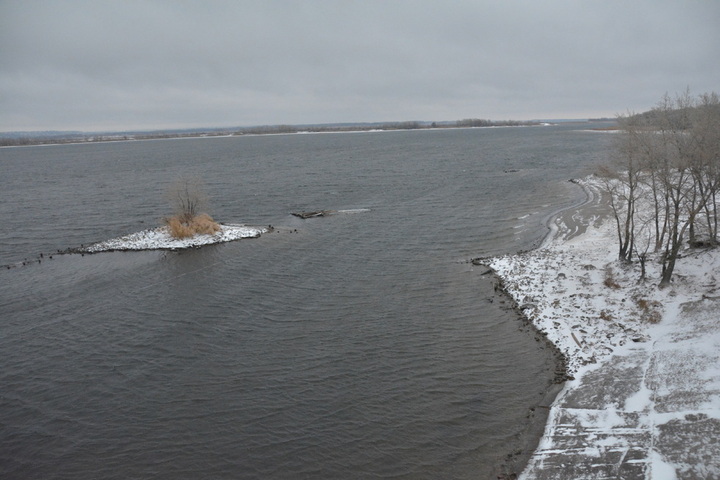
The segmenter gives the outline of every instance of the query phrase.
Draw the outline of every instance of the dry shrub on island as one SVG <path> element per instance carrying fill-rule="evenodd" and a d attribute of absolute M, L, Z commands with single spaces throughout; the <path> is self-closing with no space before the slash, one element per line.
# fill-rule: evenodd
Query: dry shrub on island
<path fill-rule="evenodd" d="M 211 235 L 217 233 L 221 229 L 220 225 L 216 222 L 208 214 L 200 214 L 192 217 L 177 215 L 165 219 L 168 229 L 169 234 L 173 237 L 178 239 L 189 238 L 198 235 Z"/>
<path fill-rule="evenodd" d="M 167 190 L 167 195 L 176 213 L 172 216 L 165 219 L 169 234 L 173 237 L 179 239 L 188 238 L 198 235 L 212 235 L 221 230 L 220 225 L 211 218 L 207 213 L 198 213 L 207 207 L 208 200 L 201 181 L 196 178 L 183 177 L 176 180 Z"/>

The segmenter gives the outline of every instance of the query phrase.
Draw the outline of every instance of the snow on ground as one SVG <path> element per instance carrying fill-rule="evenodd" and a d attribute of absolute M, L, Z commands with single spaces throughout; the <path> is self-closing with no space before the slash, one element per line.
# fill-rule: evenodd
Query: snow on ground
<path fill-rule="evenodd" d="M 524 313 L 567 356 L 570 379 L 551 406 L 545 433 L 521 478 L 530 479 L 588 479 L 592 478 L 655 479 L 720 479 L 720 288 L 717 281 L 720 274 L 720 250 L 687 250 L 677 264 L 673 284 L 662 290 L 657 288 L 661 265 L 649 259 L 646 282 L 640 280 L 639 265 L 618 263 L 614 224 L 593 214 L 602 195 L 599 185 L 589 178 L 582 183 L 596 200 L 595 205 L 562 215 L 556 222 L 555 238 L 536 251 L 491 259 L 489 263 Z M 584 211 L 586 215 L 582 230 L 577 228 Z"/>
<path fill-rule="evenodd" d="M 240 239 L 257 237 L 268 231 L 268 228 L 256 227 L 251 227 L 235 224 L 221 225 L 221 230 L 214 235 L 196 235 L 192 237 L 183 239 L 176 239 L 169 234 L 167 227 L 160 227 L 143 231 L 97 243 L 79 249 L 79 251 L 87 253 L 95 253 L 109 251 L 149 250 L 158 249 L 175 250 L 231 241 Z"/>

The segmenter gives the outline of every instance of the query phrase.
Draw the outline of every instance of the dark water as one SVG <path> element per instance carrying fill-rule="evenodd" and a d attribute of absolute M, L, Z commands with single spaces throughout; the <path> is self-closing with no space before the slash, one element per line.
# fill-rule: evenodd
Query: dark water
<path fill-rule="evenodd" d="M 527 415 L 550 387 L 554 367 L 550 351 L 530 333 L 519 331 L 519 319 L 493 298 L 492 279 L 467 262 L 468 258 L 527 249 L 543 238 L 545 217 L 583 195 L 566 179 L 584 174 L 603 157 L 608 137 L 564 126 L 551 127 L 219 138 L 0 149 L 0 264 L 16 265 L 27 259 L 32 265 L 0 269 L 0 478 L 486 478 L 519 441 L 528 426 Z M 163 192 L 180 174 L 203 178 L 216 220 L 285 227 L 264 237 L 187 251 L 48 256 L 51 252 L 154 227 L 168 210 Z M 313 209 L 361 210 L 302 221 L 288 212 Z"/>

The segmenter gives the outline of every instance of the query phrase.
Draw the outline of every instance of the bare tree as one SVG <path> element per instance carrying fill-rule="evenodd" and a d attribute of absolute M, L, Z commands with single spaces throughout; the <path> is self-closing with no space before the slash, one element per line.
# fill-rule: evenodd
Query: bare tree
<path fill-rule="evenodd" d="M 601 171 L 609 194 L 618 234 L 619 259 L 631 262 L 633 253 L 641 260 L 644 276 L 644 262 L 652 243 L 656 251 L 661 251 L 662 272 L 660 287 L 669 285 L 682 247 L 687 241 L 691 247 L 706 243 L 698 241 L 699 235 L 707 236 L 710 244 L 716 244 L 718 232 L 717 199 L 720 187 L 720 101 L 715 93 L 705 94 L 695 98 L 687 91 L 673 98 L 666 94 L 654 109 L 643 114 L 619 117 L 620 133 L 615 150 L 614 165 Z M 654 210 L 653 218 L 638 219 L 635 204 L 642 199 L 642 190 L 648 191 Z M 654 235 L 650 226 L 654 224 Z"/>
<path fill-rule="evenodd" d="M 715 92 L 703 94 L 699 97 L 697 105 L 693 112 L 694 119 L 691 131 L 694 146 L 692 167 L 694 177 L 701 195 L 706 201 L 703 207 L 703 214 L 705 222 L 707 242 L 711 245 L 717 244 L 718 226 L 717 206 L 718 188 L 720 188 L 720 100 Z"/>
<path fill-rule="evenodd" d="M 198 178 L 190 177 L 181 177 L 171 184 L 167 191 L 168 199 L 169 199 L 177 217 L 183 222 L 189 222 L 195 217 L 206 210 L 208 206 L 208 198 L 205 193 L 203 184 Z"/>
<path fill-rule="evenodd" d="M 597 174 L 602 178 L 609 195 L 618 235 L 618 259 L 625 261 L 631 261 L 634 250 L 635 232 L 635 216 L 636 206 L 642 169 L 642 149 L 639 143 L 639 132 L 633 116 L 618 118 L 622 134 L 618 137 L 612 166 L 602 167 Z"/>
<path fill-rule="evenodd" d="M 694 101 L 688 91 L 672 100 L 666 95 L 662 102 L 658 117 L 658 129 L 670 168 L 669 174 L 665 178 L 665 186 L 669 203 L 669 230 L 662 258 L 662 274 L 660 286 L 665 286 L 670 283 L 677 258 L 687 233 L 694 238 L 696 217 L 704 207 L 708 199 L 707 192 L 700 189 L 693 171 L 697 163 L 696 159 L 698 154 L 696 141 L 692 133 Z"/>
<path fill-rule="evenodd" d="M 639 262 L 640 262 L 641 272 L 640 282 L 644 282 L 646 279 L 646 265 L 648 253 L 654 242 L 651 225 L 653 222 L 653 217 L 641 218 L 638 212 L 636 215 L 635 224 L 637 228 L 635 235 L 634 249 Z"/>

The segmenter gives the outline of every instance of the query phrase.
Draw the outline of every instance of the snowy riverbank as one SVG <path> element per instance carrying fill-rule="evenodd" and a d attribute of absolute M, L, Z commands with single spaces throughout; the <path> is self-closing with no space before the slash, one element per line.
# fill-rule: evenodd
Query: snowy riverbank
<path fill-rule="evenodd" d="M 536 251 L 492 259 L 489 264 L 502 279 L 505 290 L 513 297 L 524 313 L 567 357 L 569 380 L 552 405 L 545 433 L 521 478 L 531 479 L 638 478 L 720 478 L 720 356 L 720 291 L 716 277 L 720 271 L 720 250 L 688 250 L 677 263 L 675 281 L 663 291 L 657 288 L 660 264 L 648 261 L 648 280 L 640 281 L 640 265 L 618 263 L 615 228 L 607 217 L 604 221 L 595 214 L 602 194 L 599 185 L 590 180 L 583 182 L 596 202 L 565 213 L 556 222 L 555 238 Z M 584 227 L 573 237 L 579 222 Z"/>

